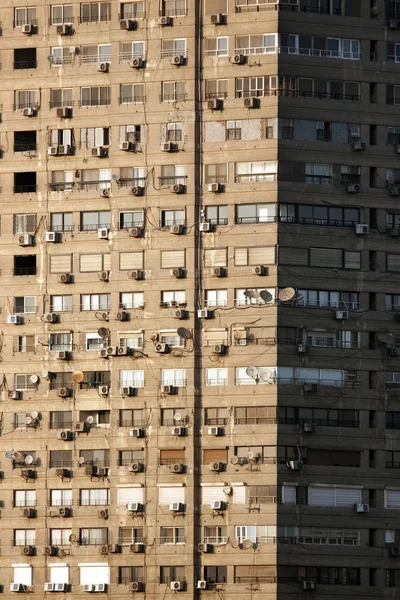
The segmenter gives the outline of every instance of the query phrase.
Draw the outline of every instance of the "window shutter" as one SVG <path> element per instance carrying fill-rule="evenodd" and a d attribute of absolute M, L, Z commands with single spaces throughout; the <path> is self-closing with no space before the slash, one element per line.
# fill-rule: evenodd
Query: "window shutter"
<path fill-rule="evenodd" d="M 226 266 L 227 262 L 227 248 L 220 248 L 216 249 L 207 249 L 205 252 L 205 267 L 209 267 Z"/>
<path fill-rule="evenodd" d="M 278 262 L 279 264 L 296 265 L 308 266 L 308 248 L 297 248 L 283 247 L 279 247 Z"/>
<path fill-rule="evenodd" d="M 266 265 L 271 265 L 275 264 L 275 246 L 268 247 L 264 247 L 248 248 L 248 264 L 251 265 L 259 265 L 257 264 Z"/>
<path fill-rule="evenodd" d="M 130 252 L 128 253 L 120 253 L 120 270 L 124 270 L 141 269 L 143 268 L 143 259 L 144 255 L 143 252 Z"/>
<path fill-rule="evenodd" d="M 68 566 L 49 565 L 50 571 L 50 582 L 53 583 L 67 583 L 69 582 L 68 573 Z"/>
<path fill-rule="evenodd" d="M 103 269 L 108 271 L 111 270 L 111 254 L 104 254 L 103 257 Z"/>
<path fill-rule="evenodd" d="M 310 248 L 310 266 L 319 267 L 342 268 L 342 261 L 343 251 L 340 249 L 318 248 Z"/>
<path fill-rule="evenodd" d="M 219 487 L 210 486 L 208 487 L 203 487 L 203 504 L 210 504 L 216 501 L 226 501 L 227 498 L 223 491 L 223 486 Z"/>
<path fill-rule="evenodd" d="M 180 250 L 176 251 L 161 251 L 161 268 L 168 268 L 185 267 L 185 250 Z"/>
<path fill-rule="evenodd" d="M 386 493 L 386 508 L 391 509 L 399 509 L 400 507 L 400 490 L 387 490 Z"/>
<path fill-rule="evenodd" d="M 80 570 L 80 585 L 94 584 L 103 583 L 109 583 L 110 579 L 110 567 L 106 564 L 93 564 L 85 566 L 79 564 Z"/>
<path fill-rule="evenodd" d="M 228 450 L 223 448 L 221 449 L 207 449 L 203 451 L 203 464 L 209 464 L 215 462 L 219 462 L 228 463 Z"/>
<path fill-rule="evenodd" d="M 227 1 L 225 0 L 206 0 L 205 7 L 205 15 L 220 14 L 227 14 Z"/>
<path fill-rule="evenodd" d="M 335 506 L 335 488 L 326 487 L 312 487 L 312 485 L 309 489 L 309 506 Z"/>
<path fill-rule="evenodd" d="M 238 266 L 246 266 L 248 263 L 248 255 L 247 248 L 235 248 L 235 265 Z"/>
<path fill-rule="evenodd" d="M 72 254 L 66 255 L 50 255 L 50 273 L 72 273 Z"/>
<path fill-rule="evenodd" d="M 117 492 L 118 494 L 118 500 L 117 502 L 119 506 L 126 506 L 127 503 L 135 503 L 133 502 L 143 503 L 144 495 L 144 488 L 139 487 L 137 488 L 118 488 Z"/>
<path fill-rule="evenodd" d="M 349 269 L 360 270 L 361 268 L 361 253 L 359 252 L 355 252 L 345 251 L 344 254 L 344 267 L 345 269 Z"/>
<path fill-rule="evenodd" d="M 400 254 L 387 254 L 387 270 L 390 271 L 400 271 Z"/>
<path fill-rule="evenodd" d="M 32 567 L 24 565 L 25 566 L 13 566 L 13 583 L 20 583 L 28 586 L 32 586 Z"/>
<path fill-rule="evenodd" d="M 182 487 L 159 487 L 159 505 L 168 505 L 171 503 L 180 502 L 184 504 L 185 502 L 185 489 L 182 485 Z"/>
<path fill-rule="evenodd" d="M 101 254 L 94 254 L 92 255 L 80 255 L 80 272 L 98 272 L 102 270 L 103 263 Z"/>
<path fill-rule="evenodd" d="M 285 484 L 282 488 L 282 503 L 284 504 L 288 504 L 295 505 L 296 503 L 296 487 L 294 486 L 285 486 Z"/>
<path fill-rule="evenodd" d="M 183 449 L 163 449 L 161 450 L 160 451 L 160 460 L 161 462 L 166 460 L 171 461 L 169 460 L 174 460 L 177 462 L 184 460 L 185 460 L 185 450 Z"/>
<path fill-rule="evenodd" d="M 356 504 L 361 503 L 362 498 L 361 497 L 361 488 L 336 488 L 336 506 L 341 507 L 350 507 Z"/>
<path fill-rule="evenodd" d="M 243 486 L 234 486 L 233 489 L 233 503 L 236 504 L 245 504 L 246 502 L 246 486 L 242 485 Z"/>

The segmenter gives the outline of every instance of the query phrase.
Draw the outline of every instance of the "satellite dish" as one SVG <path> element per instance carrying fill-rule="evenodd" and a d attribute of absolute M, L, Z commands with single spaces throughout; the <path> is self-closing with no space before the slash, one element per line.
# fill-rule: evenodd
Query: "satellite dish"
<path fill-rule="evenodd" d="M 121 180 L 121 176 L 117 174 L 112 174 L 112 180 L 116 182 L 120 181 Z"/>
<path fill-rule="evenodd" d="M 173 419 L 176 421 L 181 421 L 182 419 L 183 418 L 181 413 L 178 412 L 174 414 Z"/>
<path fill-rule="evenodd" d="M 190 339 L 192 336 L 191 332 L 188 329 L 181 327 L 177 329 L 177 335 L 183 339 Z"/>
<path fill-rule="evenodd" d="M 82 465 L 82 463 L 83 465 L 85 461 L 84 456 L 83 458 L 82 456 L 78 458 L 78 464 Z"/>
<path fill-rule="evenodd" d="M 259 376 L 259 370 L 257 367 L 253 366 L 250 366 L 246 368 L 246 375 L 252 378 L 255 378 Z"/>
<path fill-rule="evenodd" d="M 87 423 L 89 424 L 93 424 L 94 422 L 94 417 L 92 416 L 88 416 L 86 420 Z"/>
<path fill-rule="evenodd" d="M 250 460 L 254 460 L 255 455 L 254 454 L 253 452 L 249 452 L 247 455 L 247 458 Z"/>
<path fill-rule="evenodd" d="M 250 540 L 247 539 L 243 541 L 243 547 L 247 549 L 251 548 L 253 544 Z"/>
<path fill-rule="evenodd" d="M 247 298 L 253 299 L 258 298 L 260 297 L 259 292 L 253 289 L 249 289 L 251 290 L 245 290 L 243 293 L 243 295 Z"/>
<path fill-rule="evenodd" d="M 38 343 L 43 344 L 45 340 L 45 336 L 41 335 L 40 335 L 37 337 Z"/>
<path fill-rule="evenodd" d="M 234 338 L 235 340 L 239 340 L 242 339 L 242 331 L 237 330 L 235 331 L 234 332 Z"/>
<path fill-rule="evenodd" d="M 34 460 L 32 455 L 26 455 L 24 461 L 26 465 L 30 465 L 33 463 L 33 459 Z"/>
<path fill-rule="evenodd" d="M 28 425 L 32 424 L 33 421 L 32 417 L 28 416 L 27 416 L 25 421 L 26 425 Z"/>
<path fill-rule="evenodd" d="M 394 184 L 395 182 L 395 178 L 392 176 L 388 178 L 387 182 L 390 184 Z"/>
<path fill-rule="evenodd" d="M 21 452 L 17 451 L 12 451 L 12 458 L 16 460 L 19 460 L 22 456 Z"/>
<path fill-rule="evenodd" d="M 279 294 L 279 299 L 284 302 L 285 302 L 289 301 L 293 299 L 296 293 L 295 289 L 291 287 L 287 287 L 287 288 L 282 289 Z"/>
<path fill-rule="evenodd" d="M 263 301 L 267 303 L 272 301 L 273 297 L 271 293 L 267 290 L 261 290 L 259 293 L 259 295 Z"/>
<path fill-rule="evenodd" d="M 71 534 L 69 537 L 69 541 L 72 543 L 76 542 L 77 538 L 75 534 Z"/>
<path fill-rule="evenodd" d="M 223 488 L 223 493 L 226 495 L 230 495 L 232 490 L 231 491 L 231 487 L 227 486 L 226 486 L 224 487 Z"/>
<path fill-rule="evenodd" d="M 29 378 L 30 383 L 34 384 L 38 383 L 39 379 L 39 377 L 38 376 L 34 374 L 35 375 L 31 375 Z"/>
<path fill-rule="evenodd" d="M 49 375 L 49 372 L 47 370 L 43 370 L 41 374 L 42 378 L 47 379 Z"/>
<path fill-rule="evenodd" d="M 233 539 L 235 540 L 232 540 L 231 545 L 233 548 L 237 548 L 239 545 L 239 541 L 237 539 Z"/>
<path fill-rule="evenodd" d="M 74 371 L 72 374 L 72 380 L 76 383 L 80 383 L 83 381 L 84 377 L 83 372 L 81 371 Z"/>
<path fill-rule="evenodd" d="M 150 339 L 150 340 L 154 342 L 158 341 L 158 333 L 155 332 L 151 334 Z"/>
<path fill-rule="evenodd" d="M 73 54 L 76 53 L 77 49 L 75 46 L 69 46 L 68 48 L 69 52 Z"/>
<path fill-rule="evenodd" d="M 98 329 L 98 335 L 103 338 L 107 338 L 109 334 L 109 330 L 106 328 L 102 327 Z"/>
<path fill-rule="evenodd" d="M 54 56 L 52 55 L 48 55 L 48 56 L 47 58 L 50 63 L 52 63 L 54 59 Z"/>
<path fill-rule="evenodd" d="M 238 456 L 235 455 L 231 457 L 230 462 L 230 463 L 234 465 L 238 464 L 239 460 Z"/>
<path fill-rule="evenodd" d="M 10 460 L 14 458 L 14 451 L 10 450 L 12 451 L 8 451 L 4 453 L 6 454 L 4 455 L 7 460 Z"/>
<path fill-rule="evenodd" d="M 31 416 L 32 419 L 37 419 L 38 417 L 38 412 L 34 411 L 33 411 L 30 416 Z"/>

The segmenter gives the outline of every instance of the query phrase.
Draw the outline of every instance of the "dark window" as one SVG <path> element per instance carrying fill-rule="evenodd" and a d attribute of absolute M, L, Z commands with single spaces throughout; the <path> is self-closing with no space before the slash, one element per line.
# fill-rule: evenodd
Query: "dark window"
<path fill-rule="evenodd" d="M 37 136 L 36 131 L 14 131 L 14 152 L 21 152 L 36 151 L 36 144 Z"/>
<path fill-rule="evenodd" d="M 36 192 L 36 185 L 37 183 L 36 172 L 21 172 L 17 173 L 14 173 L 14 193 L 32 193 Z"/>
<path fill-rule="evenodd" d="M 50 429 L 67 429 L 72 427 L 72 411 L 57 411 L 53 412 L 50 412 Z"/>
<path fill-rule="evenodd" d="M 227 579 L 227 566 L 205 566 L 204 569 L 204 578 L 207 582 L 212 584 L 221 583 L 226 583 Z"/>
<path fill-rule="evenodd" d="M 14 70 L 27 69 L 35 69 L 37 66 L 37 61 L 36 48 L 25 48 L 21 49 L 14 49 Z"/>
<path fill-rule="evenodd" d="M 144 582 L 144 567 L 140 566 L 125 566 L 121 567 L 118 567 L 118 584 L 128 584 L 132 582 Z"/>
<path fill-rule="evenodd" d="M 36 255 L 27 255 L 23 256 L 14 256 L 14 276 L 20 276 L 35 275 L 37 271 L 36 266 Z"/>
<path fill-rule="evenodd" d="M 68 467 L 72 467 L 72 450 L 51 450 L 49 457 L 49 468 Z"/>
<path fill-rule="evenodd" d="M 160 566 L 160 583 L 164 584 L 168 584 L 172 581 L 185 581 L 185 566 Z"/>

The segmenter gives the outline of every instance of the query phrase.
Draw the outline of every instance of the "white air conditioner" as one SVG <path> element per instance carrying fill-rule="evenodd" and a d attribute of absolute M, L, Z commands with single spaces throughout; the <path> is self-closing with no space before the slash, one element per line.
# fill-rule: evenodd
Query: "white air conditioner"
<path fill-rule="evenodd" d="M 144 543 L 135 543 L 131 545 L 130 548 L 133 553 L 143 553 L 145 549 L 145 547 Z"/>
<path fill-rule="evenodd" d="M 226 352 L 227 347 L 223 344 L 217 344 L 212 346 L 212 354 L 217 355 L 224 355 Z"/>
<path fill-rule="evenodd" d="M 357 193 L 359 193 L 361 190 L 361 185 L 359 184 L 352 184 L 348 186 L 347 187 L 347 192 L 352 194 Z"/>
<path fill-rule="evenodd" d="M 120 143 L 119 149 L 122 151 L 133 151 L 133 146 L 132 142 L 126 141 L 124 141 Z"/>
<path fill-rule="evenodd" d="M 214 267 L 212 270 L 212 276 L 222 278 L 220 277 L 225 277 L 226 273 L 226 269 L 223 267 Z"/>
<path fill-rule="evenodd" d="M 209 309 L 199 309 L 197 312 L 197 317 L 200 319 L 206 318 L 205 319 L 209 318 L 210 314 L 211 313 L 207 310 Z"/>
<path fill-rule="evenodd" d="M 61 351 L 57 351 L 56 356 L 57 359 L 60 360 L 67 360 L 69 359 L 69 355 L 68 351 L 63 350 Z"/>
<path fill-rule="evenodd" d="M 110 63 L 108 62 L 102 62 L 97 64 L 97 71 L 100 72 L 106 73 L 109 71 Z"/>
<path fill-rule="evenodd" d="M 308 353 L 309 349 L 309 345 L 306 343 L 299 343 L 297 347 L 297 351 L 299 354 Z"/>
<path fill-rule="evenodd" d="M 57 592 L 64 592 L 68 591 L 68 584 L 66 583 L 55 583 L 54 586 L 54 591 Z"/>
<path fill-rule="evenodd" d="M 21 324 L 22 320 L 21 316 L 19 315 L 12 314 L 7 316 L 7 324 L 11 324 L 16 325 Z"/>
<path fill-rule="evenodd" d="M 69 441 L 73 439 L 73 431 L 63 430 L 57 433 L 57 439 L 58 439 L 65 441 Z"/>
<path fill-rule="evenodd" d="M 58 282 L 66 284 L 71 283 L 72 277 L 71 279 L 71 274 L 68 273 L 58 274 Z"/>
<path fill-rule="evenodd" d="M 122 396 L 126 396 L 131 397 L 135 395 L 135 390 L 137 389 L 131 386 L 127 386 L 125 387 L 121 387 L 120 389 L 120 393 Z"/>
<path fill-rule="evenodd" d="M 53 156 L 59 155 L 58 154 L 58 146 L 49 146 L 48 149 L 48 155 Z"/>
<path fill-rule="evenodd" d="M 177 144 L 174 143 L 169 141 L 162 144 L 161 149 L 164 152 L 173 152 L 177 150 Z"/>
<path fill-rule="evenodd" d="M 82 591 L 85 592 L 93 593 L 95 590 L 95 585 L 93 584 L 87 584 L 83 586 Z"/>
<path fill-rule="evenodd" d="M 58 232 L 49 231 L 45 233 L 45 241 L 48 243 L 56 243 L 58 240 Z"/>
<path fill-rule="evenodd" d="M 184 436 L 186 432 L 185 428 L 180 426 L 176 426 L 171 428 L 171 435 L 174 436 Z"/>
<path fill-rule="evenodd" d="M 355 505 L 356 511 L 356 513 L 368 513 L 369 511 L 369 504 L 363 504 L 359 503 Z"/>
<path fill-rule="evenodd" d="M 335 311 L 335 319 L 338 320 L 347 320 L 349 315 L 348 316 L 348 311 Z"/>
<path fill-rule="evenodd" d="M 171 385 L 162 385 L 161 388 L 161 392 L 162 394 L 166 394 L 170 395 L 174 393 L 174 387 Z"/>
<path fill-rule="evenodd" d="M 240 54 L 236 54 L 230 58 L 230 62 L 234 64 L 241 65 L 243 65 L 244 64 L 246 59 L 245 55 Z"/>
<path fill-rule="evenodd" d="M 260 276 L 268 275 L 269 273 L 269 272 L 268 268 L 262 265 L 260 265 L 252 267 L 252 274 Z"/>
<path fill-rule="evenodd" d="M 184 226 L 180 224 L 178 225 L 173 225 L 169 228 L 169 232 L 172 234 L 177 235 L 182 235 L 184 232 Z"/>
<path fill-rule="evenodd" d="M 213 14 L 212 16 L 211 14 L 210 20 L 211 24 L 218 25 L 219 25 L 223 24 L 224 20 L 224 18 L 222 14 Z"/>
<path fill-rule="evenodd" d="M 170 584 L 170 589 L 176 591 L 183 591 L 185 587 L 185 586 L 184 582 L 178 581 L 171 581 Z"/>
<path fill-rule="evenodd" d="M 208 428 L 207 432 L 209 436 L 215 436 L 215 437 L 224 435 L 223 434 L 223 429 L 220 427 L 208 427 Z"/>
<path fill-rule="evenodd" d="M 355 226 L 355 233 L 358 235 L 368 235 L 369 233 L 369 226 L 370 225 L 366 224 L 357 223 Z"/>
<path fill-rule="evenodd" d="M 98 277 L 100 281 L 106 282 L 109 281 L 109 271 L 102 271 L 98 273 Z"/>
<path fill-rule="evenodd" d="M 30 108 L 24 108 L 22 111 L 22 115 L 25 116 L 29 117 L 33 117 L 35 113 L 35 111 L 34 109 L 29 107 Z"/>
<path fill-rule="evenodd" d="M 129 66 L 132 68 L 139 69 L 141 69 L 145 67 L 145 62 L 143 58 L 135 58 L 129 62 Z"/>
<path fill-rule="evenodd" d="M 365 151 L 367 146 L 366 147 L 366 143 L 362 141 L 355 141 L 354 143 L 353 141 L 352 147 L 354 151 Z"/>
<path fill-rule="evenodd" d="M 10 586 L 10 592 L 24 592 L 26 591 L 26 587 L 24 584 L 18 583 L 11 583 Z"/>
<path fill-rule="evenodd" d="M 138 460 L 136 460 L 129 464 L 128 469 L 129 471 L 134 473 L 141 472 L 144 470 L 144 465 Z"/>
<path fill-rule="evenodd" d="M 69 145 L 60 145 L 58 148 L 58 155 L 70 155 L 71 153 L 71 146 Z"/>
<path fill-rule="evenodd" d="M 170 275 L 178 279 L 183 278 L 184 278 L 185 274 L 185 272 L 183 268 L 175 268 L 170 271 Z"/>
<path fill-rule="evenodd" d="M 218 183 L 213 183 L 208 185 L 208 191 L 214 193 L 219 193 L 223 192 L 223 185 Z"/>
<path fill-rule="evenodd" d="M 142 582 L 136 581 L 135 582 L 131 582 L 130 586 L 130 590 L 133 592 L 143 592 L 144 590 L 144 585 Z"/>
<path fill-rule="evenodd" d="M 18 242 L 20 246 L 32 246 L 33 244 L 33 236 L 30 234 L 25 233 L 25 234 L 20 235 L 18 238 Z"/>
<path fill-rule="evenodd" d="M 316 585 L 314 581 L 310 580 L 305 580 L 307 581 L 302 581 L 302 589 L 306 591 L 314 590 L 316 589 Z"/>
<path fill-rule="evenodd" d="M 185 191 L 185 186 L 182 184 L 174 184 L 170 189 L 171 193 L 178 194 L 183 194 Z"/>
<path fill-rule="evenodd" d="M 163 16 L 158 18 L 158 24 L 162 26 L 170 26 L 172 23 L 172 21 L 170 17 L 166 16 Z"/>
<path fill-rule="evenodd" d="M 131 188 L 130 193 L 135 196 L 138 197 L 143 195 L 144 193 L 145 188 L 142 186 L 135 186 Z"/>
<path fill-rule="evenodd" d="M 131 512 L 136 513 L 143 512 L 143 505 L 140 503 L 137 502 L 133 503 L 128 503 L 127 506 L 126 505 L 128 511 Z"/>
<path fill-rule="evenodd" d="M 132 279 L 136 280 L 140 280 L 143 279 L 143 271 L 139 270 L 134 270 L 129 273 L 129 277 Z"/>
<path fill-rule="evenodd" d="M 206 590 L 207 588 L 207 581 L 205 580 L 198 580 L 197 583 L 197 589 L 202 590 Z"/>
<path fill-rule="evenodd" d="M 212 99 L 207 101 L 207 105 L 208 109 L 222 111 L 223 109 L 224 104 L 222 99 L 217 99 Z"/>
<path fill-rule="evenodd" d="M 61 118 L 71 118 L 72 116 L 72 108 L 68 107 L 64 107 L 57 109 L 57 116 Z"/>
<path fill-rule="evenodd" d="M 104 188 L 99 191 L 99 196 L 105 198 L 109 198 L 110 196 L 110 188 Z"/>
<path fill-rule="evenodd" d="M 63 36 L 67 36 L 72 35 L 74 31 L 73 30 L 72 25 L 68 24 L 62 24 L 57 26 L 57 34 Z"/>
<path fill-rule="evenodd" d="M 47 592 L 54 592 L 55 590 L 55 584 L 50 582 L 48 582 L 44 584 L 44 591 Z"/>
<path fill-rule="evenodd" d="M 128 233 L 129 237 L 132 237 L 139 238 L 143 237 L 144 231 L 145 230 L 141 227 L 140 227 L 129 228 Z"/>
<path fill-rule="evenodd" d="M 183 464 L 179 463 L 174 463 L 171 465 L 169 465 L 169 471 L 175 474 L 180 474 L 184 472 L 185 468 Z"/>
<path fill-rule="evenodd" d="M 211 510 L 217 511 L 221 511 L 226 510 L 226 503 L 223 501 L 215 501 L 211 503 Z"/>
<path fill-rule="evenodd" d="M 8 393 L 8 397 L 9 399 L 18 400 L 21 398 L 21 392 L 17 390 L 9 390 Z"/>
<path fill-rule="evenodd" d="M 69 397 L 70 393 L 70 389 L 66 387 L 62 387 L 57 389 L 57 396 L 62 398 Z"/>
<path fill-rule="evenodd" d="M 23 24 L 21 28 L 22 33 L 27 34 L 32 34 L 34 31 L 34 26 L 31 24 Z"/>
<path fill-rule="evenodd" d="M 155 351 L 158 353 L 166 353 L 168 350 L 169 349 L 167 344 L 163 343 L 157 343 L 155 346 Z"/>
<path fill-rule="evenodd" d="M 135 30 L 138 28 L 138 22 L 134 20 L 128 19 L 122 19 L 124 20 L 120 20 L 120 29 L 126 30 L 130 31 Z"/>
<path fill-rule="evenodd" d="M 108 228 L 102 228 L 98 229 L 98 238 L 101 239 L 108 239 L 109 235 L 109 231 Z"/>
<path fill-rule="evenodd" d="M 206 222 L 204 222 L 199 224 L 199 231 L 202 232 L 208 232 L 211 230 L 211 226 L 210 223 Z"/>
<path fill-rule="evenodd" d="M 287 462 L 287 466 L 289 470 L 294 471 L 300 471 L 303 467 L 303 462 L 298 460 L 292 460 Z"/>
<path fill-rule="evenodd" d="M 244 102 L 243 100 L 244 107 L 251 109 L 255 109 L 260 107 L 260 99 L 257 97 L 247 97 L 249 98 L 244 98 Z"/>
<path fill-rule="evenodd" d="M 109 392 L 109 386 L 107 385 L 101 385 L 97 388 L 99 396 L 108 396 Z"/>
<path fill-rule="evenodd" d="M 211 462 L 209 466 L 209 470 L 212 472 L 220 472 L 222 471 L 224 466 L 223 463 L 219 462 Z"/>
<path fill-rule="evenodd" d="M 179 502 L 169 503 L 169 510 L 172 512 L 183 512 L 184 506 L 182 503 Z"/>
<path fill-rule="evenodd" d="M 57 320 L 57 314 L 55 313 L 45 313 L 43 316 L 43 321 L 46 323 L 55 323 Z"/>
<path fill-rule="evenodd" d="M 145 430 L 141 428 L 136 427 L 131 429 L 130 428 L 130 433 L 131 437 L 142 438 L 146 437 L 145 436 Z"/>
<path fill-rule="evenodd" d="M 173 318 L 181 320 L 184 320 L 188 318 L 189 314 L 187 310 L 179 309 L 175 310 L 172 313 Z"/>

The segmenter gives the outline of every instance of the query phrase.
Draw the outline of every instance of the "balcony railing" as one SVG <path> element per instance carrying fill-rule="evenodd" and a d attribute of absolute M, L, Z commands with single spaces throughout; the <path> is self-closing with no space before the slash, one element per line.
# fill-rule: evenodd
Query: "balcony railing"
<path fill-rule="evenodd" d="M 169 8 L 171 7 L 164 7 L 163 9 L 159 11 L 159 16 L 168 16 L 172 17 L 185 16 L 188 14 L 188 10 L 180 5 L 180 3 L 176 3 L 175 7 Z M 171 6 L 171 3 L 168 3 L 169 6 Z"/>
<path fill-rule="evenodd" d="M 14 153 L 23 152 L 37 152 L 37 146 L 36 144 L 32 144 L 24 143 L 26 144 L 19 143 L 15 143 L 13 149 Z"/>
<path fill-rule="evenodd" d="M 14 268 L 13 271 L 13 275 L 16 276 L 23 276 L 36 275 L 37 271 L 37 267 L 23 267 L 21 268 Z"/>
<path fill-rule="evenodd" d="M 126 585 L 131 583 L 135 581 L 136 582 L 145 583 L 145 581 L 144 577 L 138 577 L 135 575 L 131 575 L 127 576 L 118 576 L 116 580 L 116 583 L 122 585 Z"/>
<path fill-rule="evenodd" d="M 145 101 L 145 96 L 143 95 L 136 95 L 132 96 L 122 96 L 118 98 L 119 105 L 123 104 L 127 104 L 144 103 Z"/>
<path fill-rule="evenodd" d="M 49 468 L 66 468 L 71 469 L 73 465 L 72 459 L 68 460 L 50 460 L 49 463 Z"/>
<path fill-rule="evenodd" d="M 305 183 L 315 184 L 320 185 L 331 185 L 333 181 L 333 176 L 307 174 L 306 172 L 305 177 Z"/>
<path fill-rule="evenodd" d="M 73 55 L 67 56 L 62 56 L 64 57 L 52 55 L 49 60 L 51 66 L 63 66 L 72 65 L 74 61 Z"/>
<path fill-rule="evenodd" d="M 123 459 L 119 458 L 117 462 L 117 466 L 119 467 L 123 466 L 127 466 L 133 463 L 134 462 L 136 462 L 144 466 L 145 464 L 145 460 L 143 459 L 132 458 L 126 459 L 125 458 Z"/>
<path fill-rule="evenodd" d="M 226 536 L 206 536 L 203 541 L 206 543 L 214 545 L 223 545 L 228 543 L 228 537 Z"/>
<path fill-rule="evenodd" d="M 206 92 L 205 97 L 206 100 L 213 99 L 224 99 L 228 98 L 228 92 Z"/>
<path fill-rule="evenodd" d="M 80 54 L 79 59 L 80 64 L 94 64 L 107 62 L 111 63 L 111 54 L 109 55 L 92 54 L 84 55 Z"/>
<path fill-rule="evenodd" d="M 94 545 L 96 546 L 103 545 L 107 545 L 108 543 L 108 538 L 106 537 L 89 537 L 91 538 L 80 537 L 79 541 L 79 545 L 82 546 Z"/>
<path fill-rule="evenodd" d="M 163 187 L 173 186 L 174 185 L 179 184 L 186 185 L 187 181 L 187 176 L 162 176 L 158 178 L 159 180 L 159 185 Z"/>
<path fill-rule="evenodd" d="M 49 26 L 65 24 L 73 24 L 74 20 L 74 17 L 68 17 L 68 18 L 63 16 L 59 17 L 57 17 L 54 15 L 48 20 Z"/>
<path fill-rule="evenodd" d="M 256 584 L 267 583 L 271 584 L 277 582 L 277 576 L 254 576 L 250 575 L 248 576 L 234 576 L 234 583 L 251 585 L 252 584 Z"/>
<path fill-rule="evenodd" d="M 341 100 L 355 102 L 360 101 L 361 96 L 358 94 L 347 94 L 327 92 L 319 92 L 300 90 L 278 88 L 276 89 L 269 89 L 247 90 L 244 91 L 236 90 L 235 98 L 239 98 L 277 96 L 282 97 L 305 98 L 303 99 L 313 98 L 329 100 Z"/>
<path fill-rule="evenodd" d="M 172 58 L 178 55 L 179 56 L 183 56 L 181 57 L 187 58 L 187 49 L 177 49 L 174 48 L 170 49 L 160 50 L 160 58 L 161 60 L 167 58 Z"/>
<path fill-rule="evenodd" d="M 55 101 L 54 100 L 49 103 L 49 107 L 50 109 L 57 108 L 64 108 L 62 107 L 72 108 L 74 105 L 74 101 L 69 100 L 65 100 Z"/>
<path fill-rule="evenodd" d="M 81 224 L 79 227 L 79 232 L 90 232 L 97 231 L 100 229 L 110 229 L 111 227 L 111 222 L 103 222 L 105 223 L 89 224 Z"/>
<path fill-rule="evenodd" d="M 133 177 L 131 178 L 124 178 L 119 181 L 120 187 L 126 188 L 135 187 L 145 187 L 146 182 L 146 178 L 144 177 Z M 136 225 L 131 225 L 134 226 Z"/>
<path fill-rule="evenodd" d="M 50 190 L 51 191 L 72 191 L 76 183 L 72 182 L 57 182 L 55 183 L 49 183 L 48 186 Z M 72 231 L 73 226 L 69 226 L 71 227 L 70 231 Z M 64 231 L 67 229 L 59 229 L 59 231 L 65 230 Z M 56 229 L 52 228 L 53 231 L 56 231 Z"/>
<path fill-rule="evenodd" d="M 91 181 L 82 181 L 78 183 L 77 184 L 79 190 L 86 190 L 107 189 L 111 189 L 111 181 L 101 180 L 95 180 Z"/>
<path fill-rule="evenodd" d="M 235 174 L 235 183 L 250 182 L 273 182 L 277 180 L 277 173 L 259 173 L 255 174 Z"/>
<path fill-rule="evenodd" d="M 145 59 L 145 52 L 120 52 L 119 55 L 119 61 L 120 63 L 125 62 L 129 62 L 135 59 Z"/>
<path fill-rule="evenodd" d="M 37 501 L 35 500 L 23 500 L 15 501 L 14 499 L 13 503 L 13 507 L 20 508 L 33 507 L 37 506 Z"/>
<path fill-rule="evenodd" d="M 228 385 L 228 379 L 226 378 L 220 378 L 218 379 L 206 379 L 206 386 L 224 386 Z"/>
<path fill-rule="evenodd" d="M 97 499 L 90 499 L 84 500 L 80 499 L 79 504 L 79 506 L 86 506 L 84 507 L 91 506 L 96 506 L 94 507 L 103 506 L 109 506 L 110 502 L 108 498 L 103 500 Z"/>
<path fill-rule="evenodd" d="M 31 60 L 24 60 L 22 61 L 15 61 L 13 64 L 14 71 L 15 70 L 36 69 L 38 64 L 36 60 L 35 61 Z"/>
<path fill-rule="evenodd" d="M 278 502 L 278 498 L 275 496 L 251 496 L 250 494 L 249 499 L 249 504 L 275 504 Z"/>
<path fill-rule="evenodd" d="M 360 220 L 347 220 L 339 219 L 341 220 L 327 219 L 316 218 L 294 217 L 287 216 L 281 217 L 279 219 L 280 222 L 297 224 L 302 224 L 322 226 L 333 227 L 354 227 Z"/>
<path fill-rule="evenodd" d="M 81 23 L 92 23 L 109 22 L 111 19 L 111 14 L 100 14 L 98 15 L 81 15 L 78 19 L 80 24 Z"/>
<path fill-rule="evenodd" d="M 161 94 L 159 97 L 160 102 L 167 102 L 182 101 L 186 100 L 188 96 L 187 93 L 175 93 L 173 94 Z"/>
<path fill-rule="evenodd" d="M 250 425 L 269 424 L 276 424 L 279 420 L 275 417 L 235 417 L 233 422 L 237 425 L 247 425 L 252 424 Z"/>
<path fill-rule="evenodd" d="M 228 423 L 228 418 L 205 418 L 204 422 L 205 426 L 225 425 Z"/>
<path fill-rule="evenodd" d="M 186 542 L 186 538 L 185 536 L 178 538 L 177 538 L 173 536 L 163 536 L 165 537 L 160 537 L 158 541 L 160 545 L 164 544 L 165 545 L 184 545 Z"/>
<path fill-rule="evenodd" d="M 17 185 L 13 187 L 13 192 L 14 194 L 19 193 L 36 193 L 37 189 L 37 185 Z"/>
<path fill-rule="evenodd" d="M 159 466 L 167 466 L 178 463 L 181 464 L 186 465 L 186 461 L 185 457 L 182 457 L 178 458 L 160 458 L 159 461 Z"/>
<path fill-rule="evenodd" d="M 250 216 L 248 217 L 236 217 L 236 223 L 239 224 L 250 224 L 269 223 L 273 223 L 277 221 L 277 217 L 275 216 L 265 216 L 261 217 L 257 216 Z"/>
<path fill-rule="evenodd" d="M 256 4 L 240 5 L 236 5 L 236 12 L 260 12 L 265 10 L 286 11 L 296 12 L 315 13 L 338 16 L 342 15 L 341 9 L 331 9 L 327 7 L 315 5 L 313 6 L 304 6 L 300 7 L 298 3 L 294 3 L 290 1 L 286 3 L 281 2 L 279 3 L 275 0 L 267 0 Z"/>

